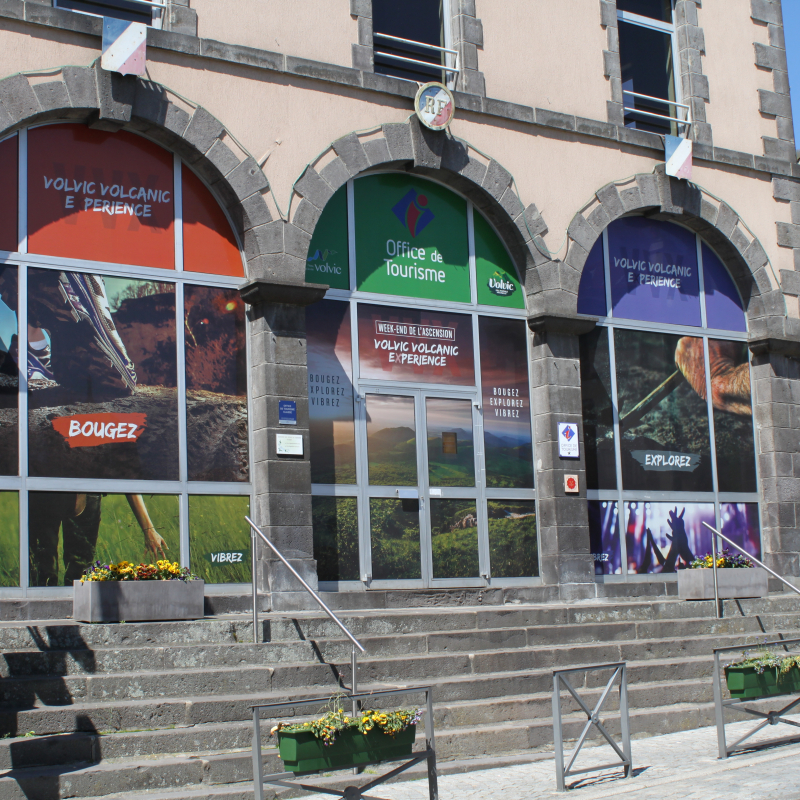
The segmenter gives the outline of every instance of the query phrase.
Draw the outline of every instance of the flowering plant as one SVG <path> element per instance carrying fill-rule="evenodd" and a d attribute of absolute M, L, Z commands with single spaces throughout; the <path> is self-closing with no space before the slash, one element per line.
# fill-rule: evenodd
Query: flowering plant
<path fill-rule="evenodd" d="M 103 564 L 99 561 L 84 570 L 81 580 L 82 583 L 86 581 L 133 581 L 156 580 L 193 580 L 197 577 L 187 568 L 181 568 L 178 562 L 170 562 L 166 560 L 160 560 L 153 564 L 142 564 L 136 565 L 131 562 L 123 561 L 116 563 Z"/>
<path fill-rule="evenodd" d="M 728 549 L 724 549 L 717 557 L 717 568 L 753 568 L 754 564 L 749 558 L 739 553 L 732 555 Z M 713 557 L 710 552 L 705 555 L 696 557 L 689 566 L 690 569 L 701 569 L 705 568 L 709 569 L 713 568 Z"/>
<path fill-rule="evenodd" d="M 765 648 L 752 652 L 748 650 L 743 651 L 741 659 L 725 665 L 726 674 L 729 667 L 753 667 L 758 674 L 762 674 L 768 669 L 775 669 L 779 680 L 794 668 L 800 668 L 800 654 L 793 654 L 779 655 Z"/>
<path fill-rule="evenodd" d="M 280 723 L 271 729 L 271 735 L 281 732 L 292 733 L 305 732 L 312 733 L 315 738 L 323 740 L 324 745 L 331 746 L 340 734 L 347 730 L 357 730 L 365 735 L 370 731 L 376 728 L 393 737 L 420 721 L 424 713 L 422 709 L 415 711 L 411 709 L 398 709 L 393 711 L 363 710 L 356 717 L 346 716 L 341 707 L 341 698 L 337 697 L 324 715 L 314 720 L 300 723 Z"/>

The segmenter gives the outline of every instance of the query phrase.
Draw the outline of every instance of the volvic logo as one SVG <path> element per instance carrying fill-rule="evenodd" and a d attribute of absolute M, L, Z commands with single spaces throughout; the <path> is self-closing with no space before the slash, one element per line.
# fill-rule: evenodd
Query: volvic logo
<path fill-rule="evenodd" d="M 416 237 L 435 218 L 433 213 L 428 207 L 428 197 L 411 189 L 403 197 L 392 209 L 393 212 L 398 219 L 408 230 L 412 237 Z"/>
<path fill-rule="evenodd" d="M 497 271 L 495 271 L 488 281 L 488 287 L 491 292 L 498 296 L 507 296 L 512 294 L 516 291 L 516 287 L 512 280 L 508 276 Z"/>
<path fill-rule="evenodd" d="M 329 249 L 322 250 L 318 249 L 307 258 L 307 266 L 317 273 L 330 273 L 338 275 L 342 274 L 342 268 L 339 266 L 328 264 L 328 257 L 335 255 L 337 251 Z"/>

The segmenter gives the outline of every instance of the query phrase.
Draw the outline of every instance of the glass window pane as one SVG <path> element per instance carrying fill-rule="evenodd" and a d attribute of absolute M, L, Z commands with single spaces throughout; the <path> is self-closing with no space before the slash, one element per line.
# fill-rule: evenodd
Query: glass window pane
<path fill-rule="evenodd" d="M 671 503 L 629 502 L 625 506 L 626 543 L 627 547 L 628 572 L 633 574 L 672 573 L 687 566 L 699 555 L 703 555 L 711 549 L 710 533 L 703 523 L 715 526 L 715 512 L 713 503 L 675 504 Z"/>
<path fill-rule="evenodd" d="M 618 219 L 608 227 L 610 281 L 614 316 L 622 318 L 669 324 L 700 326 L 701 320 L 696 239 L 695 234 L 676 225 L 638 217 Z"/>
<path fill-rule="evenodd" d="M 0 250 L 17 251 L 18 245 L 18 137 L 14 135 L 0 142 Z"/>
<path fill-rule="evenodd" d="M 712 491 L 709 423 L 705 392 L 705 367 L 702 339 L 616 329 L 614 333 L 621 443 L 623 488 L 656 491 Z"/>
<path fill-rule="evenodd" d="M 619 21 L 619 42 L 624 106 L 649 113 L 677 117 L 676 107 L 668 104 L 630 95 L 624 92 L 632 92 L 667 101 L 675 101 L 673 56 L 671 34 L 633 24 Z M 676 134 L 677 124 L 632 112 L 625 112 L 625 122 L 627 126 L 663 134 Z"/>
<path fill-rule="evenodd" d="M 430 499 L 432 554 L 432 570 L 434 579 L 479 577 L 478 530 L 477 508 L 475 499 Z"/>
<path fill-rule="evenodd" d="M 153 16 L 152 10 L 137 3 L 129 2 L 125 0 L 57 0 L 57 7 L 81 12 L 151 25 Z"/>
<path fill-rule="evenodd" d="M 359 545 L 357 503 L 357 497 L 331 497 L 313 496 L 312 501 L 312 514 L 314 557 L 317 563 L 318 579 L 322 581 L 359 581 Z"/>
<path fill-rule="evenodd" d="M 162 557 L 177 562 L 180 558 L 179 515 L 179 497 L 168 495 L 111 494 L 63 492 L 30 492 L 29 500 L 30 586 L 71 586 L 89 565 L 98 560 L 105 564 L 123 561 L 151 563 Z"/>
<path fill-rule="evenodd" d="M 419 501 L 415 499 L 386 499 L 370 498 L 370 509 L 372 578 L 378 580 L 421 579 L 420 543 Z"/>
<path fill-rule="evenodd" d="M 745 549 L 747 553 L 760 560 L 762 556 L 759 517 L 759 508 L 757 503 L 724 503 L 720 505 L 721 523 L 721 533 Z M 734 555 L 739 553 L 739 551 L 723 542 L 723 547 L 729 550 Z"/>
<path fill-rule="evenodd" d="M 326 204 L 314 229 L 306 260 L 306 282 L 328 284 L 331 288 L 350 289 L 348 238 L 347 203 L 346 186 L 342 186 Z M 309 309 L 308 316 L 319 307 L 315 305 L 313 309 Z"/>
<path fill-rule="evenodd" d="M 595 243 L 586 260 L 579 285 L 577 309 L 578 313 L 597 316 L 607 316 L 607 304 L 605 282 L 604 257 L 603 239 L 601 235 Z"/>
<path fill-rule="evenodd" d="M 671 9 L 671 0 L 617 0 L 617 8 L 618 10 L 652 18 L 661 21 L 668 22 L 672 22 Z"/>
<path fill-rule="evenodd" d="M 243 265 L 238 245 L 230 225 L 222 209 L 200 178 L 188 166 L 183 165 L 181 170 L 182 178 L 182 206 L 184 270 L 205 273 L 212 273 L 236 277 L 244 277 Z"/>
<path fill-rule="evenodd" d="M 306 313 L 310 440 L 311 482 L 326 484 L 341 483 L 356 484 L 355 434 L 352 376 L 351 330 L 350 303 L 324 300 L 310 306 Z"/>
<path fill-rule="evenodd" d="M 249 525 L 244 518 L 250 511 L 250 501 L 248 496 L 213 496 L 189 495 L 190 570 L 208 584 L 251 583 L 251 541 Z"/>
<path fill-rule="evenodd" d="M 117 263 L 122 262 L 166 269 L 175 268 L 174 209 L 174 154 L 141 137 L 124 131 L 106 132 L 78 124 L 57 124 L 31 128 L 28 133 L 28 246 L 31 253 Z"/>
<path fill-rule="evenodd" d="M 581 388 L 587 489 L 617 489 L 610 362 L 609 353 L 609 330 L 599 327 L 580 337 Z"/>
<path fill-rule="evenodd" d="M 17 475 L 19 471 L 19 412 L 18 408 L 19 374 L 17 363 L 17 338 L 18 272 L 16 267 L 0 265 L 0 475 Z"/>
<path fill-rule="evenodd" d="M 357 288 L 363 291 L 400 296 L 469 303 L 471 299 L 467 223 L 467 204 L 464 199 L 441 185 L 407 175 L 393 173 L 369 176 L 355 180 L 354 188 Z"/>
<path fill-rule="evenodd" d="M 428 44 L 442 47 L 441 12 L 441 0 L 404 0 L 403 4 L 392 0 L 372 0 L 373 31 Z M 375 55 L 375 72 L 421 82 L 443 79 L 441 69 L 422 67 L 382 56 L 380 52 L 441 64 L 441 55 L 436 51 L 416 46 L 376 38 L 374 43 Z"/>
<path fill-rule="evenodd" d="M 595 567 L 595 574 L 599 575 L 620 574 L 622 570 L 620 542 L 618 522 L 618 507 L 616 502 L 589 500 L 588 507 L 590 545 Z"/>
<path fill-rule="evenodd" d="M 28 269 L 28 338 L 32 352 L 28 357 L 29 395 L 29 467 L 31 476 L 178 480 L 178 424 L 175 331 L 175 289 L 174 284 L 45 269 Z"/>
<path fill-rule="evenodd" d="M 418 482 L 417 474 L 416 434 L 414 397 L 367 394 L 365 400 L 366 404 L 369 483 L 373 485 L 390 486 L 416 486 Z"/>
<path fill-rule="evenodd" d="M 237 290 L 186 285 L 184 291 L 184 324 L 186 368 L 188 477 L 192 481 L 247 481 L 249 477 L 247 400 L 247 361 L 244 305 Z"/>
<path fill-rule="evenodd" d="M 475 486 L 472 404 L 470 400 L 457 400 L 441 398 L 426 398 L 426 411 L 429 483 L 433 486 Z"/>
<path fill-rule="evenodd" d="M 405 381 L 468 386 L 475 385 L 472 317 L 462 314 L 372 305 L 360 303 L 358 307 L 358 328 L 360 375 L 362 379 Z"/>
<path fill-rule="evenodd" d="M 525 321 L 481 316 L 479 322 L 483 407 L 484 441 L 487 487 L 533 488 L 532 448 L 527 343 L 528 330 Z"/>
<path fill-rule="evenodd" d="M 704 274 L 704 288 L 706 307 L 707 327 L 744 332 L 747 328 L 745 315 L 743 310 L 742 301 L 734 282 L 724 265 L 716 255 L 707 245 L 703 244 L 701 248 Z"/>
<path fill-rule="evenodd" d="M 537 526 L 535 501 L 515 501 L 511 500 L 493 501 L 488 501 L 488 532 L 490 556 L 491 576 L 497 578 L 535 577 L 539 574 Z"/>
<path fill-rule="evenodd" d="M 516 269 L 505 247 L 486 219 L 476 211 L 473 215 L 474 226 L 477 293 L 477 303 L 484 304 L 525 309 L 525 295 L 524 288 L 518 279 Z"/>
<path fill-rule="evenodd" d="M 746 343 L 708 339 L 718 479 L 719 492 L 756 492 L 755 444 L 752 411 L 748 347 Z"/>
<path fill-rule="evenodd" d="M 19 587 L 20 579 L 19 560 L 20 554 L 19 497 L 18 492 L 1 491 L 0 496 L 0 587 Z"/>

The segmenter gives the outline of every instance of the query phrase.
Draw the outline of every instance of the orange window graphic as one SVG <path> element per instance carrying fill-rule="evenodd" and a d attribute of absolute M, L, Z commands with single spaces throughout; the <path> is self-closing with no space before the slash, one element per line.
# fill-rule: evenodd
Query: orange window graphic
<path fill-rule="evenodd" d="M 172 155 L 158 146 L 140 137 L 125 132 L 109 133 L 74 124 L 59 124 L 30 129 L 28 136 L 28 239 L 30 253 L 174 269 L 174 172 Z"/>
<path fill-rule="evenodd" d="M 183 166 L 182 179 L 184 270 L 195 272 L 210 273 L 239 277 L 244 277 L 242 262 L 237 244 L 224 213 L 208 190 L 197 176 L 188 167 Z"/>

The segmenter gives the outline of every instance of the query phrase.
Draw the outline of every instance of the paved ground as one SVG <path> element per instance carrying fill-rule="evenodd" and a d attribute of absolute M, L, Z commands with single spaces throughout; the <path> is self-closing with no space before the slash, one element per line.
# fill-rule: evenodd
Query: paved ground
<path fill-rule="evenodd" d="M 621 770 L 610 770 L 570 779 L 571 790 L 566 796 L 555 790 L 555 766 L 552 758 L 525 764 L 458 774 L 443 775 L 439 779 L 439 800 L 486 800 L 491 797 L 506 800 L 536 800 L 540 798 L 569 797 L 573 800 L 596 800 L 618 796 L 634 800 L 800 800 L 800 742 L 737 754 L 724 761 L 717 758 L 718 747 L 715 727 L 695 730 L 632 741 L 633 778 L 623 780 Z M 377 787 L 367 796 L 398 800 L 429 800 L 427 781 L 410 781 Z M 581 751 L 575 769 L 613 761 L 613 751 L 607 746 Z M 800 735 L 800 729 L 778 724 L 753 737 L 754 742 L 781 736 Z M 729 726 L 729 745 L 754 725 L 748 722 Z M 305 795 L 310 800 L 324 800 L 325 795 Z M 800 718 L 792 718 L 800 724 Z"/>

